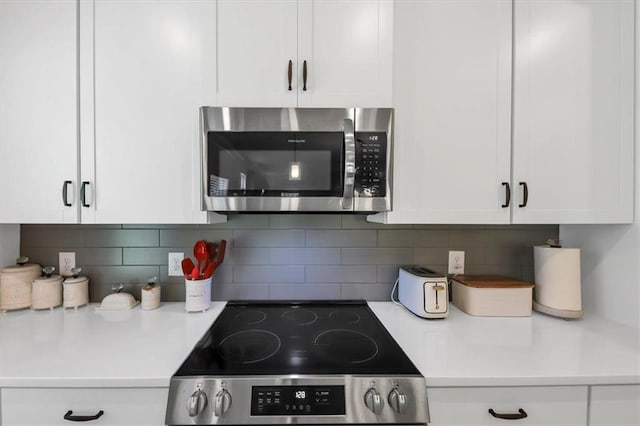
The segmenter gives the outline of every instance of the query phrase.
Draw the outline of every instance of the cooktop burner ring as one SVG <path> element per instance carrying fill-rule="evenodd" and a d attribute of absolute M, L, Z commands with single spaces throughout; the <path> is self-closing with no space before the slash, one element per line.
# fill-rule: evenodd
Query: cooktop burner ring
<path fill-rule="evenodd" d="M 363 333 L 354 330 L 344 329 L 330 329 L 322 332 L 317 335 L 313 342 L 314 348 L 322 353 L 322 348 L 329 351 L 323 355 L 328 358 L 332 358 L 336 361 L 354 364 L 360 364 L 365 363 L 376 357 L 379 352 L 379 347 L 375 340 Z M 318 343 L 321 338 L 331 334 L 339 333 L 351 335 L 351 337 L 339 345 L 340 347 L 336 349 L 335 341 L 333 345 L 329 344 Z M 369 344 L 370 351 L 361 354 L 356 353 L 357 359 L 349 359 L 354 354 L 349 354 L 350 351 L 357 351 L 368 349 L 363 345 L 359 345 L 355 343 L 362 343 Z M 353 337 L 358 336 L 359 342 Z"/>
<path fill-rule="evenodd" d="M 244 322 L 245 324 L 252 325 L 258 324 L 266 320 L 267 316 L 265 312 L 259 310 L 253 309 L 246 309 L 248 310 L 243 310 L 234 316 L 234 320 Z"/>
<path fill-rule="evenodd" d="M 356 324 L 360 322 L 361 318 L 356 312 L 350 311 L 332 311 L 329 315 L 330 319 L 348 324 Z"/>
<path fill-rule="evenodd" d="M 281 316 L 281 319 L 292 322 L 298 325 L 309 325 L 313 323 L 318 319 L 318 315 L 314 312 L 308 309 L 300 308 L 296 308 L 285 311 Z"/>
<path fill-rule="evenodd" d="M 278 352 L 282 345 L 280 338 L 274 333 L 267 330 L 254 329 L 244 330 L 233 333 L 222 339 L 218 345 L 220 356 L 227 361 L 244 364 L 251 364 L 260 362 L 270 358 Z M 249 359 L 246 358 L 247 352 L 258 352 Z M 228 347 L 225 351 L 225 343 Z"/>

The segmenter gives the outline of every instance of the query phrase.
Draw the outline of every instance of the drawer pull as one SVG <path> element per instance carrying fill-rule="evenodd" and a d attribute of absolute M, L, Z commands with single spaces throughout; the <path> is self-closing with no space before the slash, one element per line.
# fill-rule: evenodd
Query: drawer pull
<path fill-rule="evenodd" d="M 104 414 L 104 410 L 101 410 L 96 414 L 92 416 L 74 416 L 72 410 L 69 410 L 64 416 L 65 421 L 66 420 L 80 422 L 90 421 L 95 420 L 99 418 Z"/>
<path fill-rule="evenodd" d="M 528 416 L 526 412 L 522 409 L 521 408 L 517 411 L 520 413 L 516 414 L 502 414 L 496 413 L 493 409 L 489 409 L 488 411 L 493 417 L 501 419 L 510 420 L 517 420 L 526 418 Z"/>

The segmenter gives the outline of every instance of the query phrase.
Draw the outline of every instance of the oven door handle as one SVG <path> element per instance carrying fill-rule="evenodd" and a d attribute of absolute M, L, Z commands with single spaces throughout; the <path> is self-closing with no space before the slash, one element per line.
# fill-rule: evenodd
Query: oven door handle
<path fill-rule="evenodd" d="M 353 200 L 355 176 L 355 139 L 354 124 L 352 119 L 345 119 L 344 122 L 345 154 L 344 167 L 344 190 L 341 202 L 342 209 L 347 210 L 353 210 Z"/>

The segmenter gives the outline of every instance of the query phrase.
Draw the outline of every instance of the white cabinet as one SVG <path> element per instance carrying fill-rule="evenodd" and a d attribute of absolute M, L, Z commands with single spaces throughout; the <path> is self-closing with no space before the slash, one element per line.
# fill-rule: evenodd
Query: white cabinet
<path fill-rule="evenodd" d="M 203 222 L 207 217 L 200 210 L 199 107 L 213 102 L 214 81 L 211 75 L 215 68 L 215 3 L 211 1 L 164 1 L 160 2 L 98 0 L 81 4 L 83 30 L 81 44 L 82 159 L 81 168 L 82 181 L 87 190 L 82 209 L 82 223 L 166 223 Z"/>
<path fill-rule="evenodd" d="M 96 416 L 102 412 L 97 419 L 88 421 L 93 425 L 163 425 L 168 394 L 168 388 L 3 388 L 0 396 L 1 416 L 0 423 L 6 425 L 72 425 L 64 416 Z"/>
<path fill-rule="evenodd" d="M 294 107 L 389 106 L 391 102 L 392 26 L 393 4 L 386 0 L 351 0 L 347 1 L 325 0 L 298 0 L 248 1 L 218 0 L 217 5 L 217 60 L 216 85 L 217 105 L 226 106 Z"/>
<path fill-rule="evenodd" d="M 502 0 L 428 1 L 415 0 L 394 3 L 394 66 L 393 93 L 395 112 L 393 211 L 379 216 L 382 221 L 392 223 L 509 223 L 509 209 L 501 207 L 505 200 L 505 187 L 501 184 L 510 182 L 511 56 L 511 2 Z"/>
<path fill-rule="evenodd" d="M 633 179 L 634 8 L 632 0 L 593 0 L 541 1 L 509 0 L 415 1 L 395 2 L 393 94 L 396 111 L 393 211 L 369 219 L 386 223 L 616 223 L 632 221 Z"/>
<path fill-rule="evenodd" d="M 525 425 L 550 426 L 583 426 L 587 424 L 587 386 L 567 386 L 545 387 L 499 387 L 477 388 L 428 388 L 428 396 L 431 421 L 430 425 L 490 425 L 503 424 L 510 422 L 504 417 L 512 416 L 514 423 Z"/>
<path fill-rule="evenodd" d="M 19 223 L 51 222 L 56 223 L 73 223 L 78 221 L 78 159 L 77 46 L 77 2 L 66 0 L 22 1 L 2 0 L 0 4 L 0 222 Z M 67 206 L 63 199 L 63 192 L 67 193 Z"/>
<path fill-rule="evenodd" d="M 634 2 L 630 0 L 572 0 L 548 2 L 533 0 L 516 0 L 514 17 L 515 39 L 513 143 L 513 187 L 517 186 L 514 199 L 513 223 L 609 223 L 632 222 L 633 206 L 634 42 Z M 527 207 L 517 207 L 524 203 L 524 184 L 528 187 Z"/>
<path fill-rule="evenodd" d="M 590 394 L 589 415 L 589 426 L 608 426 L 612 425 L 621 426 L 636 426 L 640 424 L 640 385 L 617 385 L 613 386 L 592 386 Z"/>

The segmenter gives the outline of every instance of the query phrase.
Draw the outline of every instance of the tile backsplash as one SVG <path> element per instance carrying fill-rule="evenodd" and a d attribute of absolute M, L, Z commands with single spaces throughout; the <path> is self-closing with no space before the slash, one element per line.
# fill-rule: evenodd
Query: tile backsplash
<path fill-rule="evenodd" d="M 158 276 L 162 287 L 162 300 L 184 301 L 184 278 L 168 276 L 168 252 L 181 252 L 192 257 L 192 245 L 198 238 L 211 241 L 228 240 L 228 248 L 224 264 L 215 272 L 211 297 L 216 300 L 241 299 L 348 299 L 387 300 L 398 273 L 398 266 L 404 264 L 421 264 L 446 273 L 449 250 L 465 250 L 465 272 L 474 274 L 495 273 L 533 281 L 533 245 L 542 244 L 550 237 L 558 238 L 558 225 L 469 226 L 453 225 L 380 225 L 366 222 L 364 215 L 230 215 L 228 223 L 213 225 L 22 225 L 21 230 L 21 254 L 40 264 L 58 266 L 58 252 L 63 251 L 76 251 L 76 263 L 90 279 L 90 298 L 97 303 L 109 292 L 112 285 L 121 282 L 138 298 L 147 277 Z"/>

